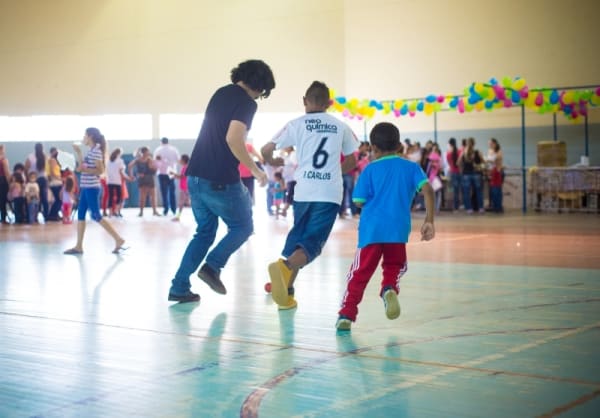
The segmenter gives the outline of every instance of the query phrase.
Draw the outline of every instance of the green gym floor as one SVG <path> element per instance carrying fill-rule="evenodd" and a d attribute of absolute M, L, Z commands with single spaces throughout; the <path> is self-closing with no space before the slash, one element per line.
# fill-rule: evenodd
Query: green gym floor
<path fill-rule="evenodd" d="M 217 295 L 194 276 L 192 289 L 203 297 L 199 303 L 176 304 L 166 301 L 170 282 L 195 226 L 189 208 L 178 224 L 165 217 L 137 217 L 135 209 L 126 210 L 123 219 L 110 220 L 131 246 L 123 255 L 111 255 L 112 239 L 96 224 L 89 222 L 82 256 L 65 256 L 61 252 L 75 243 L 75 227 L 58 224 L 28 226 L 0 225 L 0 417 L 556 417 L 600 417 L 600 217 L 589 214 L 534 214 L 474 215 L 442 213 L 436 220 L 437 237 L 431 243 L 418 241 L 422 214 L 413 215 L 413 232 L 408 248 L 408 271 L 402 280 L 400 298 L 402 314 L 398 320 L 388 321 L 378 294 L 378 277 L 372 278 L 351 333 L 338 334 L 334 326 L 347 272 L 355 254 L 357 219 L 339 219 L 320 258 L 302 270 L 296 283 L 297 310 L 279 311 L 263 287 L 268 280 L 267 264 L 277 258 L 292 219 L 271 219 L 258 204 L 255 213 L 255 235 L 235 254 L 221 274 L 229 294 Z"/>

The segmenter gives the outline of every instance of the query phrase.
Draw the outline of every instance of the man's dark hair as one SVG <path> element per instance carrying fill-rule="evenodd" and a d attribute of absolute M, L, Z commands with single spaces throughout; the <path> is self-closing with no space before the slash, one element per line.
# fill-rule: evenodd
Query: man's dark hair
<path fill-rule="evenodd" d="M 163 144 L 167 144 L 169 141 L 170 140 L 166 137 L 162 137 L 164 138 L 161 138 L 161 143 Z"/>
<path fill-rule="evenodd" d="M 400 145 L 400 132 L 396 126 L 387 122 L 382 122 L 375 125 L 370 132 L 370 141 L 372 145 L 376 146 L 381 152 L 397 151 Z"/>
<path fill-rule="evenodd" d="M 324 82 L 314 81 L 307 90 L 305 94 L 305 99 L 309 102 L 314 104 L 320 107 L 329 107 L 330 97 L 329 88 Z"/>
<path fill-rule="evenodd" d="M 275 88 L 275 82 L 273 74 L 269 66 L 261 60 L 248 60 L 241 63 L 231 71 L 231 80 L 234 84 L 241 81 L 252 90 L 261 92 L 259 97 L 266 98 L 270 95 L 271 90 Z"/>

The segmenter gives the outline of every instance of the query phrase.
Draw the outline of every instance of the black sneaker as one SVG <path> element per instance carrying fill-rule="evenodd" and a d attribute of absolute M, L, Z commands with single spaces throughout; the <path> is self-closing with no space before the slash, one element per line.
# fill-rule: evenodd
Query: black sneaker
<path fill-rule="evenodd" d="M 217 293 L 225 295 L 227 293 L 226 289 L 224 285 L 220 279 L 220 273 L 215 271 L 209 265 L 205 264 L 201 267 L 198 273 L 198 277 L 206 283 L 211 289 Z"/>
<path fill-rule="evenodd" d="M 184 295 L 177 295 L 170 293 L 169 292 L 168 300 L 171 301 L 176 301 L 182 303 L 191 302 L 195 302 L 200 301 L 200 295 L 196 294 L 189 291 Z"/>

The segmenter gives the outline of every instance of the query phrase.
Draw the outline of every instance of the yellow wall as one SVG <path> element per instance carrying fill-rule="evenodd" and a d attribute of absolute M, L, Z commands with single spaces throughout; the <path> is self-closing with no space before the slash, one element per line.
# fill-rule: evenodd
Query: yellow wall
<path fill-rule="evenodd" d="M 533 86 L 563 86 L 600 83 L 597 22 L 599 6 L 597 0 L 582 0 L 572 3 L 555 0 L 395 0 L 223 0 L 219 1 L 171 0 L 0 0 L 0 115 L 126 113 L 200 113 L 215 88 L 227 82 L 231 67 L 247 58 L 262 58 L 273 67 L 278 85 L 270 98 L 259 105 L 264 112 L 302 112 L 301 96 L 312 79 L 321 79 L 345 96 L 377 99 L 419 97 L 432 93 L 459 93 L 473 81 L 486 81 L 491 77 L 522 76 Z M 510 125 L 520 117 L 496 112 L 484 117 L 473 116 L 475 124 Z M 447 124 L 465 124 L 467 117 L 455 123 L 457 115 L 439 115 Z M 432 125 L 431 118 L 416 118 L 416 127 Z"/>

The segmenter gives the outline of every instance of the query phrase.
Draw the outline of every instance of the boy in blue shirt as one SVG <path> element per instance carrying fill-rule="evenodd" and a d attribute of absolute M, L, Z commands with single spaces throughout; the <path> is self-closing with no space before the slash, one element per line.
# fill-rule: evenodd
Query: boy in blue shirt
<path fill-rule="evenodd" d="M 416 192 L 422 190 L 425 197 L 426 217 L 421 230 L 422 240 L 430 241 L 436 235 L 433 223 L 434 211 L 434 191 L 420 165 L 400 157 L 397 153 L 401 147 L 399 131 L 392 123 L 379 123 L 373 127 L 370 137 L 374 161 L 366 167 L 359 177 L 353 193 L 353 203 L 362 208 L 358 232 L 358 247 L 354 261 L 347 276 L 347 288 L 343 298 L 336 329 L 350 331 L 351 323 L 355 321 L 358 313 L 358 307 L 368 283 L 382 258 L 383 279 L 381 285 L 380 295 L 383 299 L 386 315 L 390 319 L 396 319 L 400 314 L 400 306 L 398 301 L 399 283 L 400 279 L 407 269 L 406 246 L 411 228 L 411 204 Z"/>

